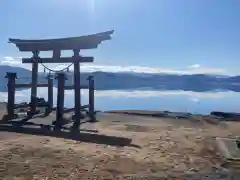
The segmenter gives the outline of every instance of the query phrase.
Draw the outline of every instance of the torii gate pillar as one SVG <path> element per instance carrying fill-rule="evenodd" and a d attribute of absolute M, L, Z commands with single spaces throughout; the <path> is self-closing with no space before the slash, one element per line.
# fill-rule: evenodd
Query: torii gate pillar
<path fill-rule="evenodd" d="M 75 119 L 74 123 L 75 121 L 74 126 L 74 128 L 78 128 L 80 125 L 80 120 L 82 115 L 80 110 L 81 108 L 81 94 L 80 89 L 81 91 L 80 86 L 80 63 L 77 61 L 75 61 L 74 64 L 74 88 L 75 100 L 75 104 L 74 108 L 75 112 L 74 121 Z M 80 58 L 79 54 L 80 50 L 74 50 L 74 54 L 73 59 L 78 59 Z"/>

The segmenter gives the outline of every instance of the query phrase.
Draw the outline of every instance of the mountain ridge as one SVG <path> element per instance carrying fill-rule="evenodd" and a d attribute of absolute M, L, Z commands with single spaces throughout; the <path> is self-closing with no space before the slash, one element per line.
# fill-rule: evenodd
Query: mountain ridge
<path fill-rule="evenodd" d="M 156 90 L 180 90 L 202 92 L 210 91 L 218 89 L 231 90 L 231 91 L 240 92 L 240 76 L 228 76 L 200 74 L 195 74 L 191 75 L 185 74 L 178 75 L 174 74 L 158 73 L 153 74 L 145 73 L 113 72 L 95 71 L 97 72 L 85 72 L 81 73 L 81 84 L 87 84 L 87 76 L 92 75 L 95 77 L 95 88 L 98 90 L 106 90 L 129 89 L 136 89 L 140 88 L 149 87 Z M 6 66 L 0 66 L 0 74 L 3 82 L 0 86 L 0 91 L 5 93 L 6 89 L 7 79 L 5 78 L 6 72 L 16 72 L 19 78 L 16 83 L 29 83 L 31 80 L 31 71 L 20 67 Z M 73 72 L 67 73 L 68 80 L 66 80 L 66 84 L 72 84 L 73 80 Z M 39 73 L 39 83 L 46 83 L 46 77 L 43 73 Z M 54 80 L 54 84 L 57 84 L 56 80 Z"/>

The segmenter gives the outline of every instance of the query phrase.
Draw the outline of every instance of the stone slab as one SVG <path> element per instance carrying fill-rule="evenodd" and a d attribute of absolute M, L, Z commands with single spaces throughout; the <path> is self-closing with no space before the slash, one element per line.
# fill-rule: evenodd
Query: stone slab
<path fill-rule="evenodd" d="M 238 139 L 228 138 L 216 138 L 217 145 L 218 149 L 223 157 L 230 161 L 238 161 L 240 164 L 240 150 L 237 146 L 236 140 Z"/>

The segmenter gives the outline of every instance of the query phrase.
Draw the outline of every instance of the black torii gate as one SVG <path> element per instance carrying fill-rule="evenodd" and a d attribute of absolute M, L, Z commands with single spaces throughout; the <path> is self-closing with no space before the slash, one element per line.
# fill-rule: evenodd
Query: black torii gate
<path fill-rule="evenodd" d="M 112 35 L 114 30 L 90 35 L 84 36 L 67 38 L 55 39 L 35 40 L 9 39 L 9 42 L 15 44 L 19 50 L 19 51 L 24 52 L 32 52 L 33 56 L 30 58 L 23 58 L 22 63 L 32 63 L 32 72 L 31 95 L 31 113 L 36 111 L 37 98 L 38 76 L 38 64 L 51 63 L 72 63 L 74 66 L 74 83 L 72 89 L 74 89 L 75 99 L 75 104 L 74 108 L 75 114 L 75 119 L 74 128 L 79 128 L 80 124 L 80 120 L 82 116 L 80 111 L 81 107 L 81 97 L 80 88 L 81 90 L 80 81 L 80 63 L 84 63 L 93 62 L 94 57 L 83 57 L 79 55 L 80 50 L 89 49 L 96 49 L 100 43 L 106 40 L 110 40 Z M 53 51 L 53 56 L 49 58 L 42 58 L 38 56 L 41 51 Z M 61 57 L 61 50 L 73 50 L 73 57 Z M 60 77 L 59 79 L 65 79 Z"/>

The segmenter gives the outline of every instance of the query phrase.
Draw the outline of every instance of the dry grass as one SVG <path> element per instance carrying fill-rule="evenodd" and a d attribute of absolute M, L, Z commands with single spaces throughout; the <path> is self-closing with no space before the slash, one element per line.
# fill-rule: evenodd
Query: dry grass
<path fill-rule="evenodd" d="M 240 124 L 236 123 L 229 123 L 224 126 L 204 124 L 193 126 L 191 122 L 185 121 L 177 122 L 178 120 L 162 120 L 138 123 L 130 122 L 105 122 L 99 123 L 96 127 L 102 134 L 126 137 L 133 139 L 133 144 L 139 145 L 142 148 L 126 147 L 119 147 L 78 142 L 77 141 L 57 138 L 44 137 L 29 135 L 13 136 L 11 139 L 12 133 L 9 133 L 9 139 L 1 141 L 0 150 L 0 179 L 25 179 L 23 180 L 41 179 L 129 179 L 133 178 L 138 179 L 153 179 L 153 176 L 159 179 L 168 177 L 168 179 L 180 178 L 187 174 L 204 173 L 220 168 L 223 162 L 219 155 L 215 150 L 214 143 L 214 137 L 218 136 L 223 137 L 240 135 L 238 131 Z"/>

